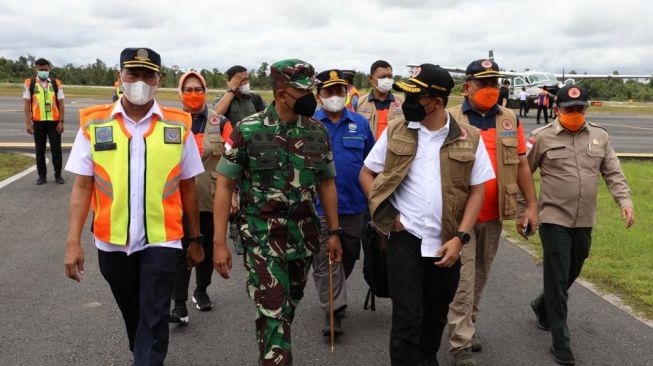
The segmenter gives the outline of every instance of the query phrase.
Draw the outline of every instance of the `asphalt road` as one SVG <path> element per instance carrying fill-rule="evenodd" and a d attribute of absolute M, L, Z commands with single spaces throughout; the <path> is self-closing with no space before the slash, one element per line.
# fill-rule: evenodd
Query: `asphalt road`
<path fill-rule="evenodd" d="M 653 116 L 612 115 L 596 114 L 589 114 L 588 119 L 605 127 L 610 134 L 612 143 L 617 153 L 653 153 L 653 145 L 650 141 L 653 137 Z M 0 97 L 0 124 L 3 132 L 0 136 L 0 143 L 29 143 L 33 142 L 32 136 L 26 134 L 24 127 L 23 101 L 18 97 Z M 109 103 L 109 101 L 82 99 L 66 99 L 66 119 L 64 135 L 62 141 L 66 143 L 73 143 L 79 124 L 79 109 L 98 104 Z M 528 118 L 523 119 L 526 134 L 540 126 L 535 124 L 535 110 L 531 109 Z M 180 103 L 171 103 L 179 108 Z"/>
<path fill-rule="evenodd" d="M 123 323 L 108 286 L 99 272 L 96 253 L 87 229 L 83 237 L 86 254 L 85 275 L 80 284 L 65 278 L 63 268 L 69 194 L 74 177 L 65 173 L 66 184 L 35 186 L 36 172 L 0 189 L 0 295 L 1 330 L 0 335 L 0 365 L 129 365 L 131 360 Z M 541 267 L 524 251 L 505 241 L 501 245 L 485 294 L 477 330 L 484 344 L 484 350 L 477 355 L 480 365 L 555 365 L 549 353 L 550 335 L 537 328 L 529 303 L 541 288 Z M 232 279 L 224 280 L 215 275 L 209 293 L 216 305 L 213 311 L 204 313 L 190 309 L 191 324 L 186 327 L 171 326 L 170 348 L 166 365 L 256 365 L 257 349 L 254 334 L 254 306 L 245 291 L 245 277 L 241 259 L 235 258 Z M 304 299 L 299 306 L 293 329 L 293 346 L 296 365 L 389 365 L 388 342 L 391 312 L 389 299 L 378 299 L 376 312 L 364 311 L 362 307 L 366 290 L 359 262 L 349 282 L 350 306 L 344 324 L 345 333 L 337 342 L 335 353 L 330 354 L 326 340 L 318 334 L 324 322 L 312 279 L 308 283 Z M 578 365 L 653 365 L 653 329 L 575 283 L 570 290 L 570 315 L 569 324 Z M 444 345 L 440 353 L 440 365 L 454 365 Z"/>

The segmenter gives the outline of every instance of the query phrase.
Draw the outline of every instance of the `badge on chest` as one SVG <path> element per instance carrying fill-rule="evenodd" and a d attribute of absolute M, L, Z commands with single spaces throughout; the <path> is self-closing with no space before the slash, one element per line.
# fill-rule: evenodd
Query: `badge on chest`
<path fill-rule="evenodd" d="M 179 127 L 164 127 L 164 143 L 167 144 L 181 144 L 181 128 Z"/>
<path fill-rule="evenodd" d="M 113 126 L 105 126 L 103 127 L 99 127 L 95 129 L 95 143 L 94 147 L 95 151 L 115 150 L 117 146 L 113 139 Z"/>

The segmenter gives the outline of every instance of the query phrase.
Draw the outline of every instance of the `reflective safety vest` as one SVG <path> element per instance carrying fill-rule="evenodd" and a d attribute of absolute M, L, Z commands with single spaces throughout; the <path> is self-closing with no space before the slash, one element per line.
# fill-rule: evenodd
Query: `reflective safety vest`
<path fill-rule="evenodd" d="M 45 90 L 37 79 L 34 85 L 34 90 L 31 96 L 31 107 L 32 121 L 36 122 L 39 121 L 59 121 L 60 119 L 58 100 L 52 84 L 53 83 L 52 79 L 48 79 L 47 87 Z M 25 79 L 25 86 L 29 91 L 30 87 L 31 79 Z M 54 79 L 59 89 L 61 89 L 61 81 Z"/>
<path fill-rule="evenodd" d="M 129 240 L 130 196 L 130 166 L 132 162 L 130 155 L 131 134 L 126 130 L 121 114 L 110 116 L 115 104 L 91 107 L 80 111 L 80 124 L 86 138 L 90 141 L 92 158 L 94 165 L 94 179 L 92 205 L 94 213 L 93 224 L 94 235 L 99 239 L 115 245 L 126 245 Z M 150 129 L 144 134 L 145 145 L 144 216 L 146 243 L 160 243 L 179 239 L 183 237 L 181 196 L 179 188 L 183 147 L 191 129 L 191 115 L 175 108 L 161 107 L 163 117 L 153 116 Z"/>
<path fill-rule="evenodd" d="M 119 98 L 123 95 L 123 91 L 122 86 L 119 80 L 114 82 L 114 91 L 117 98 Z"/>
<path fill-rule="evenodd" d="M 347 93 L 345 103 L 345 107 L 349 109 L 351 111 L 355 111 L 353 106 L 352 104 L 354 97 L 358 97 L 360 100 L 360 94 L 358 90 L 355 86 L 352 85 L 350 90 Z"/>

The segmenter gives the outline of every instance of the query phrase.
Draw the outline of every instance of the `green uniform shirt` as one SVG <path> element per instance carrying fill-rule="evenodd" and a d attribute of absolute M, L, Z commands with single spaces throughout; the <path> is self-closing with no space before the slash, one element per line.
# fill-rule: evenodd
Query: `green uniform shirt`
<path fill-rule="evenodd" d="M 239 180 L 242 217 L 240 225 L 244 246 L 263 256 L 281 257 L 291 260 L 310 256 L 319 246 L 319 222 L 314 205 L 317 184 L 320 180 L 335 177 L 335 169 L 326 129 L 320 122 L 308 117 L 300 117 L 296 123 L 287 123 L 280 120 L 273 103 L 263 111 L 247 118 L 237 124 L 227 143 L 230 147 L 220 160 L 216 169 L 221 174 L 233 180 Z"/>

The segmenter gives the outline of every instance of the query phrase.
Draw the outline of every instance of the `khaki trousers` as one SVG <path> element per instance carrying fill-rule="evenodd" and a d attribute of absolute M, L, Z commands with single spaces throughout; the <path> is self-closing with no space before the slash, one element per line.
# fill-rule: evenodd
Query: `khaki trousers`
<path fill-rule="evenodd" d="M 475 323 L 478 312 L 481 295 L 488 279 L 491 266 L 497 252 L 502 229 L 502 222 L 498 219 L 476 224 L 469 244 L 464 246 L 461 256 L 461 263 L 460 280 L 456 294 L 449 308 L 448 319 L 449 332 L 450 352 L 455 354 L 464 349 L 471 347 L 471 340 L 475 332 Z"/>

